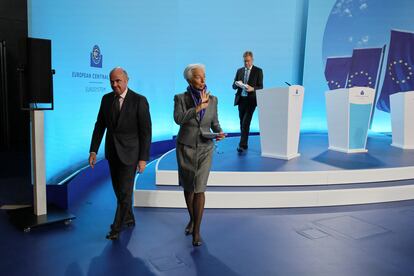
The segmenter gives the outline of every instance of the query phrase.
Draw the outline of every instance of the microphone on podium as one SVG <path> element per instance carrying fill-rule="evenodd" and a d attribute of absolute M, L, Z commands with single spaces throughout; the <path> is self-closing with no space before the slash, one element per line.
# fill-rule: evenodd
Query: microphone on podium
<path fill-rule="evenodd" d="M 287 82 L 284 82 L 289 86 L 291 86 L 291 84 Z"/>

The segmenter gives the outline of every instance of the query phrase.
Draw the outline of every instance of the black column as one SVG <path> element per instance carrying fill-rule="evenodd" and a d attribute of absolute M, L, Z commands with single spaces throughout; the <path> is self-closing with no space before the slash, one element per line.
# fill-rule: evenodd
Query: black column
<path fill-rule="evenodd" d="M 0 0 L 0 40 L 2 43 L 2 50 L 4 55 L 1 61 L 4 65 L 1 69 L 2 81 L 0 88 L 0 99 L 2 102 L 0 116 L 0 150 L 6 150 L 29 151 L 29 113 L 20 111 L 19 81 L 17 68 L 26 64 L 26 42 L 28 35 L 27 4 L 27 0 Z"/>

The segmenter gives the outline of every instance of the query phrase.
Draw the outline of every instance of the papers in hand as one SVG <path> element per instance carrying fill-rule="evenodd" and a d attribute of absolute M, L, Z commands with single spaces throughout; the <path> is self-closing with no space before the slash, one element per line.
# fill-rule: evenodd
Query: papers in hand
<path fill-rule="evenodd" d="M 220 134 L 219 133 L 209 132 L 202 132 L 201 134 L 203 138 L 209 139 L 213 139 L 217 138 Z"/>
<path fill-rule="evenodd" d="M 247 85 L 245 84 L 241 81 L 237 81 L 236 80 L 235 85 L 243 89 L 247 89 Z"/>

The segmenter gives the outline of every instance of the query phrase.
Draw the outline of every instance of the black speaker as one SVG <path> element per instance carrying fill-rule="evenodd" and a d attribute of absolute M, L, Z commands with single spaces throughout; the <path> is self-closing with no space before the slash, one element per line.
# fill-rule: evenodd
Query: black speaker
<path fill-rule="evenodd" d="M 24 100 L 24 107 L 31 109 L 53 109 L 53 71 L 51 65 L 51 40 L 34 38 L 28 38 L 27 45 L 27 65 L 24 72 L 26 82 L 24 91 L 25 95 Z"/>

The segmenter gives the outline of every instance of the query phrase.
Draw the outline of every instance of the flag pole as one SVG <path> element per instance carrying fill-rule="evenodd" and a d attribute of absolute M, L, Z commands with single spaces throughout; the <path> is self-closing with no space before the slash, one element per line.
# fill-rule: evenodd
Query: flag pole
<path fill-rule="evenodd" d="M 378 77 L 376 81 L 375 89 L 374 102 L 372 109 L 369 129 L 371 130 L 372 127 L 375 110 L 376 105 L 378 98 L 379 93 L 378 92 L 380 82 L 381 78 L 381 74 L 383 66 L 384 56 L 385 56 L 386 44 L 384 44 L 382 51 L 381 63 L 380 64 L 379 70 Z"/>

